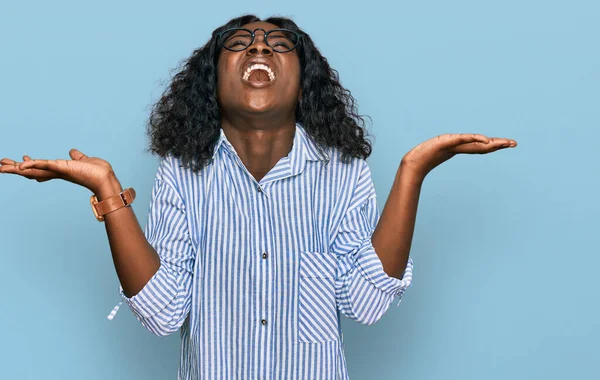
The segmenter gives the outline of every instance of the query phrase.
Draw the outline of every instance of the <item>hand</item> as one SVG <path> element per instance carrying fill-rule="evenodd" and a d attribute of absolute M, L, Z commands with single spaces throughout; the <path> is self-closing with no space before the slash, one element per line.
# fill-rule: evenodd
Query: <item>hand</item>
<path fill-rule="evenodd" d="M 516 147 L 517 141 L 505 138 L 489 138 L 480 134 L 443 134 L 420 144 L 407 153 L 402 160 L 402 165 L 411 169 L 424 178 L 429 172 L 442 163 L 448 160 L 458 153 L 475 154 L 487 154 L 502 149 Z"/>
<path fill-rule="evenodd" d="M 89 157 L 76 149 L 72 149 L 69 153 L 72 160 L 66 160 L 62 159 L 54 160 L 31 159 L 28 155 L 23 156 L 23 162 L 19 162 L 6 158 L 0 159 L 0 173 L 8 173 L 20 175 L 29 179 L 34 179 L 38 182 L 43 182 L 56 178 L 65 180 L 85 187 L 95 193 L 108 181 L 114 176 L 114 172 L 110 164 L 105 160 L 95 157 Z"/>

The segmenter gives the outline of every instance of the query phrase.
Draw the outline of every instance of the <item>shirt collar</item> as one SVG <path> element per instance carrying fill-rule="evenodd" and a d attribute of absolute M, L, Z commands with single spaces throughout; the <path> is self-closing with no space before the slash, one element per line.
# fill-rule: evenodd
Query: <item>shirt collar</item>
<path fill-rule="evenodd" d="M 330 157 L 325 150 L 320 148 L 307 133 L 302 125 L 296 122 L 296 131 L 294 138 L 292 149 L 288 155 L 292 167 L 297 169 L 293 171 L 301 171 L 304 165 L 299 165 L 304 161 L 329 161 Z M 214 159 L 221 148 L 224 146 L 231 152 L 235 152 L 231 144 L 228 140 L 222 128 L 221 127 L 219 138 L 214 148 L 212 158 Z"/>
<path fill-rule="evenodd" d="M 222 128 L 220 128 L 220 133 L 219 138 L 216 143 L 214 148 L 213 153 L 212 159 L 214 160 L 220 149 L 222 145 L 226 142 L 229 144 L 229 142 L 226 137 Z"/>
<path fill-rule="evenodd" d="M 311 136 L 306 132 L 304 128 L 301 124 L 297 123 L 296 126 L 296 133 L 294 139 L 294 146 L 290 153 L 294 152 L 294 147 L 295 147 L 299 148 L 295 151 L 300 153 L 298 155 L 308 161 L 329 161 L 330 158 L 326 151 L 315 143 Z"/>

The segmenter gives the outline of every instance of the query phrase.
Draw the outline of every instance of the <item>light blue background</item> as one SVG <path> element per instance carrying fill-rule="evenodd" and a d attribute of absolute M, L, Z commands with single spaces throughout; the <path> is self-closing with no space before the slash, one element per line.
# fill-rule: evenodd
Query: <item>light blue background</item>
<path fill-rule="evenodd" d="M 375 144 L 370 163 L 382 208 L 402 156 L 416 144 L 442 133 L 471 132 L 517 139 L 518 148 L 483 156 L 458 156 L 432 171 L 422 191 L 412 252 L 415 262 L 414 284 L 398 308 L 394 305 L 379 323 L 369 327 L 343 320 L 351 379 L 599 379 L 600 311 L 597 278 L 599 259 L 598 147 L 600 120 L 600 4 L 595 1 L 432 1 L 410 2 L 366 1 L 353 4 L 303 0 L 292 5 L 272 1 L 161 2 L 1 1 L 0 15 L 0 157 L 66 158 L 73 147 L 111 162 L 124 186 L 138 190 L 134 208 L 143 227 L 158 159 L 143 152 L 147 142 L 144 129 L 151 104 L 157 100 L 178 63 L 207 41 L 211 31 L 231 18 L 247 12 L 292 16 L 312 37 L 358 101 L 361 113 L 371 116 Z M 179 333 L 161 339 L 144 330 L 125 304 L 111 323 L 105 317 L 119 300 L 117 280 L 103 224 L 96 222 L 88 205 L 90 191 L 60 180 L 41 184 L 13 175 L 0 176 L 0 379 L 175 379 L 179 357 Z"/>

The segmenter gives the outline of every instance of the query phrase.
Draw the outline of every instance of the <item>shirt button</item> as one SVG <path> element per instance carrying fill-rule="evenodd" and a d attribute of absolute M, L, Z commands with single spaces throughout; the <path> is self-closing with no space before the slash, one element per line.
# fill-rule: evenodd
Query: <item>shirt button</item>
<path fill-rule="evenodd" d="M 261 321 L 262 325 L 266 325 L 267 324 L 267 320 L 266 319 L 262 319 Z"/>
<path fill-rule="evenodd" d="M 262 192 L 262 188 L 259 186 L 258 185 L 257 190 L 260 194 Z"/>
<path fill-rule="evenodd" d="M 268 255 L 265 251 L 262 255 L 262 258 L 265 259 L 269 256 Z"/>

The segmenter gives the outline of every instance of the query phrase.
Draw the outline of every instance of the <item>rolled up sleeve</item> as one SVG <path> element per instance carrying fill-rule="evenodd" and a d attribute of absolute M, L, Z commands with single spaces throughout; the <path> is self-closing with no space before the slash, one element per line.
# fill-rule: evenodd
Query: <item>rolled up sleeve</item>
<path fill-rule="evenodd" d="M 169 335 L 179 329 L 188 315 L 191 307 L 191 287 L 195 258 L 196 254 L 191 241 L 186 214 L 186 209 L 182 198 L 176 189 L 174 178 L 168 167 L 168 161 L 162 160 L 158 170 L 153 187 L 148 218 L 144 233 L 149 243 L 156 251 L 160 258 L 160 268 L 142 289 L 132 297 L 128 297 L 124 294 L 122 286 L 119 286 L 119 293 L 142 325 L 155 334 L 161 336 Z"/>
<path fill-rule="evenodd" d="M 385 313 L 393 301 L 397 296 L 399 305 L 406 290 L 412 283 L 413 260 L 409 256 L 407 266 L 401 279 L 390 276 L 384 271 L 382 264 L 371 242 L 371 238 L 379 219 L 379 211 L 369 170 L 365 163 L 354 197 L 340 225 L 339 230 L 331 247 L 338 260 L 336 276 L 336 297 L 339 310 L 347 317 L 360 323 L 370 325 L 378 321 Z"/>

